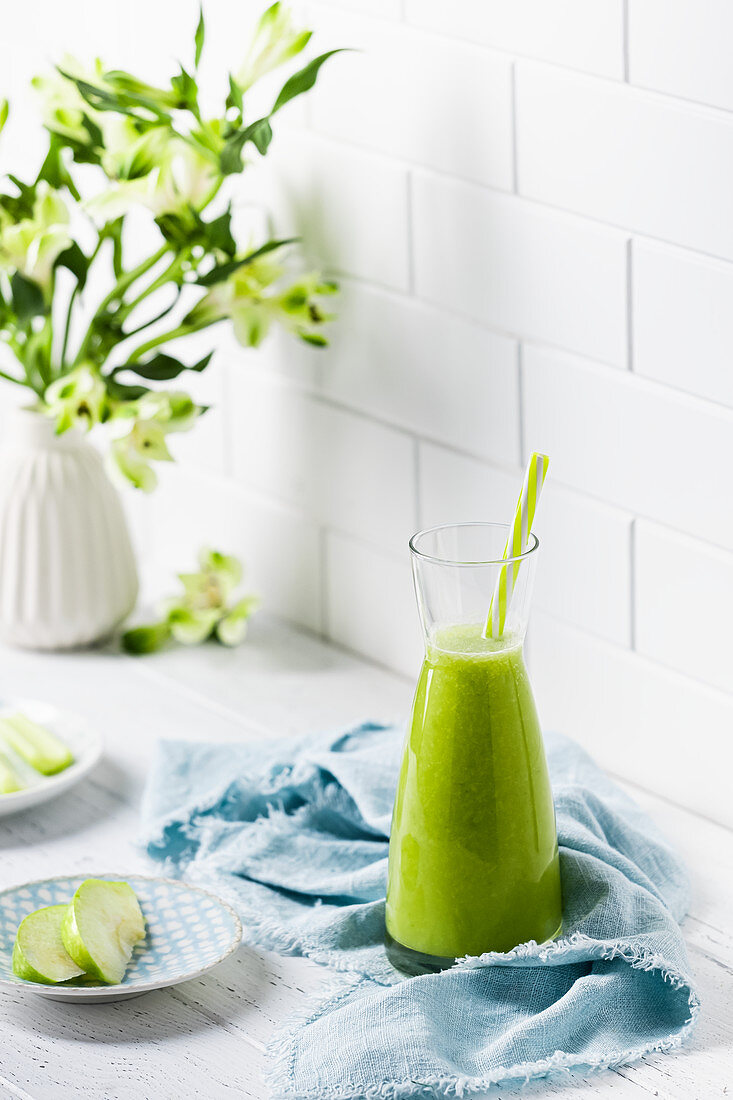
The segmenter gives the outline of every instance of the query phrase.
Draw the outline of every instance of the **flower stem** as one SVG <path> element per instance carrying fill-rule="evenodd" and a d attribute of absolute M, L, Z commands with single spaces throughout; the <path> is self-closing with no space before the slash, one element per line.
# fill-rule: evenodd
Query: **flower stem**
<path fill-rule="evenodd" d="M 60 354 L 60 366 L 59 375 L 63 375 L 66 365 L 66 355 L 74 307 L 76 299 L 80 292 L 80 286 L 78 281 L 77 281 L 70 295 L 65 322 L 62 346 Z M 94 249 L 90 255 L 87 267 L 87 274 L 99 252 L 106 237 L 101 233 Z"/>
<path fill-rule="evenodd" d="M 150 339 L 133 351 L 127 360 L 128 364 L 139 361 L 146 353 L 163 344 L 178 338 L 206 328 L 223 318 L 217 318 L 192 324 L 182 324 L 175 328 Z"/>
<path fill-rule="evenodd" d="M 74 306 L 76 298 L 79 292 L 79 285 L 77 282 L 72 291 L 69 300 L 65 324 L 61 351 L 60 356 L 60 373 L 63 374 L 66 364 L 66 355 Z"/>
<path fill-rule="evenodd" d="M 100 303 L 85 334 L 74 362 L 74 366 L 84 360 L 94 333 L 95 324 L 113 301 L 121 298 L 129 287 L 156 264 L 170 249 L 171 245 L 166 242 L 153 254 L 130 271 L 122 275 L 117 281 L 112 289 Z"/>
<path fill-rule="evenodd" d="M 183 263 L 187 258 L 187 253 L 178 255 L 164 271 L 146 288 L 124 307 L 124 313 L 126 317 L 135 309 L 137 305 L 155 291 L 171 281 L 175 281 L 175 275 L 180 273 L 180 269 Z"/>
<path fill-rule="evenodd" d="M 29 382 L 25 379 L 18 378 L 0 369 L 0 377 L 6 380 L 25 387 L 27 388 L 31 388 Z"/>

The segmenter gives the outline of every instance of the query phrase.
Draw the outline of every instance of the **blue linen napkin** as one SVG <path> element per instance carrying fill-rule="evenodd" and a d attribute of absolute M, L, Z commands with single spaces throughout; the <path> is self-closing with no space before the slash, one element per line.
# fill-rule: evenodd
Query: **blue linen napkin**
<path fill-rule="evenodd" d="M 367 724 L 345 733 L 253 744 L 215 745 L 173 741 L 161 742 L 143 802 L 143 837 L 151 857 L 229 900 L 241 913 L 248 942 L 281 952 L 305 955 L 336 970 L 303 1011 L 286 1023 L 271 1044 L 269 1082 L 274 1095 L 299 1100 L 399 1100 L 476 1095 L 496 1083 L 506 1087 L 567 1069 L 588 1071 L 629 1063 L 647 1053 L 675 1049 L 691 1031 L 699 1009 L 678 924 L 687 909 L 685 871 L 645 815 L 569 740 L 555 735 L 545 738 L 556 806 L 564 898 L 564 935 L 553 944 L 525 944 L 506 954 L 492 953 L 466 960 L 442 974 L 406 979 L 387 962 L 382 944 L 388 831 L 402 741 L 401 730 Z"/>

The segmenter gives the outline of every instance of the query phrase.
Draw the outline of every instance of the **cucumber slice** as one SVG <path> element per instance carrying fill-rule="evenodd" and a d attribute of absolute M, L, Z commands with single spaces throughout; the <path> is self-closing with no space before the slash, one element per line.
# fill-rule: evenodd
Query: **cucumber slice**
<path fill-rule="evenodd" d="M 76 890 L 62 926 L 62 937 L 65 948 L 76 964 L 86 972 L 109 984 L 121 983 L 135 947 L 146 938 L 145 921 L 133 889 L 126 882 L 88 879 Z"/>
<path fill-rule="evenodd" d="M 0 751 L 0 795 L 12 793 L 24 789 L 24 785 L 8 758 Z"/>
<path fill-rule="evenodd" d="M 20 756 L 37 771 L 44 775 L 53 775 L 67 768 L 75 759 L 67 746 L 50 731 L 19 713 L 0 719 L 0 737 Z"/>
<path fill-rule="evenodd" d="M 54 905 L 37 910 L 24 918 L 18 929 L 14 946 L 12 960 L 13 972 L 22 979 L 47 984 L 55 984 L 82 975 L 83 971 L 66 952 L 62 941 L 61 928 L 69 907 L 65 905 Z"/>

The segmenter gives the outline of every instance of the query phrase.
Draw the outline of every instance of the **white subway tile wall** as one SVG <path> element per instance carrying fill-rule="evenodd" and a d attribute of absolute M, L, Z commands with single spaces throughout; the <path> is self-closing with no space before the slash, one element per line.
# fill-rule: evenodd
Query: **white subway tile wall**
<path fill-rule="evenodd" d="M 323 30 L 325 48 L 335 48 L 347 41 L 360 51 L 353 59 L 341 58 L 331 70 L 325 72 L 312 102 L 312 121 L 316 131 L 336 140 L 364 145 L 394 157 L 507 191 L 513 188 L 512 58 L 455 40 L 394 24 L 387 27 L 372 18 L 333 17 L 331 8 L 313 5 L 314 19 Z M 454 98 L 445 94 L 446 87 L 460 87 L 464 95 L 463 110 L 456 112 Z M 344 70 L 351 70 L 346 81 Z"/>
<path fill-rule="evenodd" d="M 733 167 L 733 117 L 726 112 L 710 110 L 615 82 L 605 81 L 531 62 L 521 62 L 517 68 L 517 158 L 520 195 L 658 238 L 733 260 L 733 206 L 730 202 L 729 175 Z"/>
<path fill-rule="evenodd" d="M 643 240 L 633 242 L 632 280 L 633 306 L 633 370 L 648 377 L 733 408 L 733 370 L 730 365 L 733 346 L 733 264 L 700 256 L 689 251 Z"/>
<path fill-rule="evenodd" d="M 159 493 L 149 501 L 128 493 L 140 555 L 170 573 L 188 567 L 199 544 L 216 543 L 244 557 L 266 608 L 412 678 L 419 660 L 420 640 L 406 542 L 414 527 L 455 519 L 509 519 L 528 452 L 545 448 L 552 458 L 537 527 L 542 543 L 530 653 L 544 723 L 578 738 L 612 771 L 733 826 L 728 779 L 733 763 L 733 323 L 733 79 L 729 56 L 733 15 L 724 0 L 318 0 L 300 7 L 317 30 L 314 47 L 351 46 L 361 51 L 334 58 L 311 96 L 284 117 L 268 158 L 240 181 L 239 205 L 256 204 L 280 234 L 301 233 L 309 260 L 338 275 L 342 288 L 331 349 L 320 353 L 279 337 L 257 352 L 243 352 L 223 330 L 204 334 L 195 351 L 218 347 L 218 362 L 195 394 L 212 408 L 195 432 L 172 442 L 181 461 L 163 472 Z M 68 48 L 125 65 L 186 56 L 198 0 L 147 4 L 142 37 L 142 0 L 126 5 L 67 0 L 62 17 L 37 0 L 17 7 L 0 45 L 0 95 L 10 93 L 17 105 L 0 147 L 0 168 L 32 165 L 37 147 L 24 135 L 34 107 L 23 88 L 28 75 Z M 255 9 L 209 0 L 209 72 L 216 78 L 235 56 Z M 5 387 L 0 422 L 14 396 Z"/>
<path fill-rule="evenodd" d="M 727 0 L 629 0 L 629 77 L 632 83 L 659 91 L 728 109 L 733 109 L 733 77 L 727 45 L 733 37 L 733 8 Z"/>
<path fill-rule="evenodd" d="M 591 4 L 584 0 L 455 0 L 448 6 L 441 0 L 405 0 L 407 23 L 430 28 L 442 35 L 453 35 L 522 56 L 526 55 L 611 77 L 622 77 L 624 70 L 624 40 L 622 0 L 596 0 Z"/>
<path fill-rule="evenodd" d="M 586 220 L 476 186 L 416 171 L 413 181 L 412 230 L 415 294 L 435 306 L 464 314 L 494 329 L 572 350 L 623 367 L 628 343 L 626 324 L 627 244 L 622 235 Z"/>

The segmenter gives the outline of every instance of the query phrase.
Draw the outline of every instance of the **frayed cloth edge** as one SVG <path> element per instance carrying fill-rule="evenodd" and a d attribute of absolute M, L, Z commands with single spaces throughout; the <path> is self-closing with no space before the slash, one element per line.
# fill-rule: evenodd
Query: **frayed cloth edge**
<path fill-rule="evenodd" d="M 462 1098 L 484 1092 L 496 1085 L 519 1081 L 526 1083 L 552 1075 L 570 1074 L 574 1070 L 593 1073 L 631 1064 L 650 1054 L 665 1053 L 678 1049 L 689 1037 L 699 1020 L 700 998 L 691 983 L 661 956 L 650 952 L 640 952 L 630 943 L 621 942 L 605 946 L 578 932 L 568 937 L 567 948 L 586 946 L 595 960 L 622 959 L 635 969 L 656 972 L 675 989 L 687 988 L 688 1018 L 679 1029 L 667 1037 L 622 1051 L 615 1051 L 592 1063 L 559 1050 L 550 1056 L 510 1067 L 498 1067 L 480 1078 L 430 1075 L 420 1081 L 410 1080 L 357 1084 L 334 1088 L 320 1086 L 317 1090 L 295 1091 L 291 1084 L 299 1036 L 306 1027 L 330 1011 L 370 979 L 364 975 L 327 980 L 308 999 L 301 1009 L 291 1014 L 287 1021 L 275 1032 L 266 1049 L 268 1064 L 264 1077 L 274 1097 L 290 1100 L 409 1100 L 420 1097 Z M 464 961 L 463 969 L 477 969 L 508 957 L 494 954 Z M 533 951 L 550 945 L 525 944 L 510 953 L 513 957 L 528 957 Z"/>

